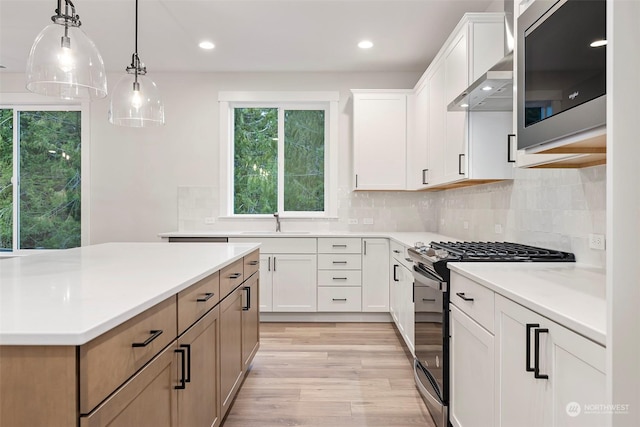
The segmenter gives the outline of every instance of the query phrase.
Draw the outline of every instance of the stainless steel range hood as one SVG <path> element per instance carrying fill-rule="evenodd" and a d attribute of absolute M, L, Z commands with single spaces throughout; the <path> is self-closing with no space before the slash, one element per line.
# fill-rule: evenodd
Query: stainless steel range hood
<path fill-rule="evenodd" d="M 452 101 L 448 106 L 448 111 L 511 111 L 513 107 L 513 47 L 514 43 L 513 28 L 513 10 L 514 4 L 513 0 L 504 0 L 505 24 L 505 57 L 492 67 Z"/>

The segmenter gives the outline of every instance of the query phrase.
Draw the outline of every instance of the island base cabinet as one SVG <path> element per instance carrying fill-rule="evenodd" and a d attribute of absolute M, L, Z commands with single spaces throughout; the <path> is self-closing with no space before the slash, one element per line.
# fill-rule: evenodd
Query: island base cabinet
<path fill-rule="evenodd" d="M 450 422 L 455 427 L 471 427 L 494 426 L 494 407 L 493 403 L 494 389 L 494 336 L 472 319 L 454 306 L 450 304 L 451 352 L 451 386 L 450 390 L 451 398 Z"/>
<path fill-rule="evenodd" d="M 114 427 L 177 427 L 178 415 L 177 396 L 175 387 L 178 383 L 178 358 L 181 356 L 174 351 L 178 348 L 175 343 L 168 347 L 146 366 L 129 380 L 109 398 L 88 415 L 80 417 L 80 427 L 101 427 L 105 426 Z"/>
<path fill-rule="evenodd" d="M 235 395 L 240 386 L 243 373 L 242 342 L 242 328 L 243 296 L 245 292 L 242 286 L 237 288 L 232 292 L 221 302 L 220 323 L 220 348 L 221 408 L 222 418 L 227 413 L 233 401 Z"/>
<path fill-rule="evenodd" d="M 244 304 L 242 314 L 242 349 L 243 371 L 247 371 L 259 347 L 259 276 L 254 274 L 247 281 L 243 286 L 244 298 Z"/>
<path fill-rule="evenodd" d="M 517 426 L 528 427 L 565 427 L 569 426 L 592 427 L 608 425 L 607 414 L 591 410 L 592 406 L 606 403 L 605 388 L 605 348 L 528 309 L 500 296 L 496 296 L 495 348 L 496 356 L 496 402 L 497 426 L 506 427 Z"/>

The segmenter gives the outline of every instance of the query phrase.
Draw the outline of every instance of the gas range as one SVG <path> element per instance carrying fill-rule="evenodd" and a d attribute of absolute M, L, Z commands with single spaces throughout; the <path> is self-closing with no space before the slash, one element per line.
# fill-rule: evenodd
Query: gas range
<path fill-rule="evenodd" d="M 432 242 L 428 245 L 417 243 L 415 247 L 408 250 L 409 255 L 418 268 L 426 269 L 436 273 L 445 280 L 449 280 L 449 271 L 445 264 L 449 262 L 575 262 L 575 256 L 571 253 L 520 244 L 508 242 Z"/>

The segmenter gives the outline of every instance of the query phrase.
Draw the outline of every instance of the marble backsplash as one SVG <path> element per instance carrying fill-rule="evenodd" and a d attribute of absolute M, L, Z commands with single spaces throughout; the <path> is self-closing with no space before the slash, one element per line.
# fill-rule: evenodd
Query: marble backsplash
<path fill-rule="evenodd" d="M 606 166 L 596 166 L 582 169 L 517 169 L 515 180 L 437 192 L 353 192 L 348 188 L 340 188 L 338 198 L 338 219 L 284 219 L 282 223 L 284 231 L 431 231 L 463 240 L 503 240 L 573 252 L 580 262 L 598 267 L 605 267 L 605 252 L 588 248 L 589 233 L 606 234 Z M 255 219 L 251 221 L 219 217 L 219 193 L 216 187 L 188 186 L 178 188 L 178 231 L 231 230 L 270 230 L 274 224 L 273 218 Z"/>

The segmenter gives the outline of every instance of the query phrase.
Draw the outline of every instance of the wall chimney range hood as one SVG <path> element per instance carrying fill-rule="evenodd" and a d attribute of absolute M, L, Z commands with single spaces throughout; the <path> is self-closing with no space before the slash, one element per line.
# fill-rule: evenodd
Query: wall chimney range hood
<path fill-rule="evenodd" d="M 511 111 L 513 108 L 513 54 L 510 53 L 474 82 L 448 105 L 448 111 Z"/>

